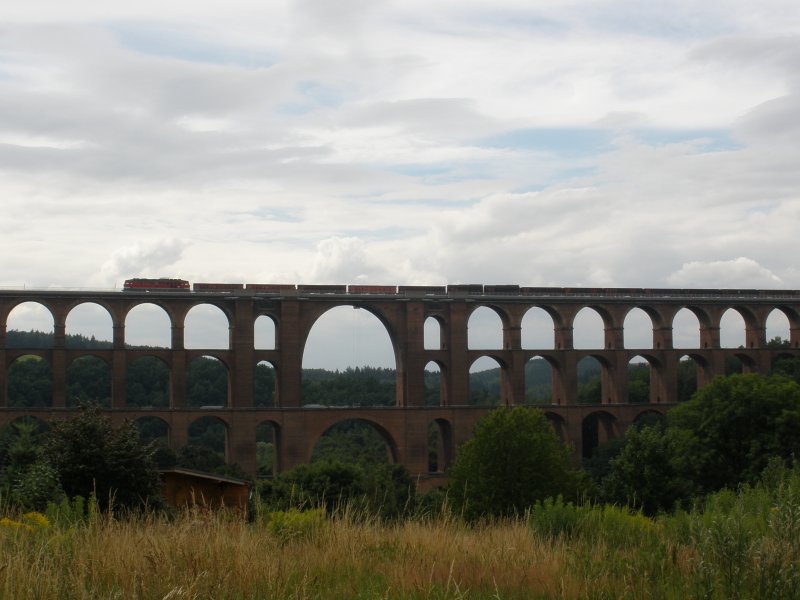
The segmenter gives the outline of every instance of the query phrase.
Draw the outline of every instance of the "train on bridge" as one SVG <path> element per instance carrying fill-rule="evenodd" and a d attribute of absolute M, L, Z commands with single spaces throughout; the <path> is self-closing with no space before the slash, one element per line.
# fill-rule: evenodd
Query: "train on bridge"
<path fill-rule="evenodd" d="M 454 284 L 443 286 L 338 284 L 221 283 L 199 282 L 192 284 L 187 280 L 167 278 L 134 278 L 124 281 L 123 290 L 127 292 L 186 292 L 257 295 L 373 295 L 417 297 L 424 296 L 539 296 L 608 297 L 638 297 L 651 298 L 684 296 L 689 297 L 719 297 L 760 298 L 769 297 L 800 298 L 800 290 L 711 289 L 614 288 L 554 287 L 535 287 L 514 285 L 476 284 Z"/>

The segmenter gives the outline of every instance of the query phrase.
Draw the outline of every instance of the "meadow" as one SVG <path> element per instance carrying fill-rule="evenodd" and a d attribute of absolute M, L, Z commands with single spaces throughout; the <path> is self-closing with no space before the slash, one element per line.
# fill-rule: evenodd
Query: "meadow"
<path fill-rule="evenodd" d="M 436 599 L 589 598 L 714 598 L 800 598 L 800 478 L 793 470 L 774 470 L 754 486 L 714 493 L 692 508 L 653 518 L 612 505 L 575 505 L 556 499 L 537 504 L 518 518 L 469 523 L 445 509 L 389 523 L 346 507 L 327 515 L 324 509 L 273 511 L 257 506 L 250 522 L 230 514 L 187 511 L 177 515 L 151 514 L 130 518 L 114 517 L 78 502 L 51 505 L 45 514 L 6 512 L 0 523 L 0 588 L 3 598 L 26 599 L 87 598 L 198 599 L 293 598 L 432 598 Z"/>

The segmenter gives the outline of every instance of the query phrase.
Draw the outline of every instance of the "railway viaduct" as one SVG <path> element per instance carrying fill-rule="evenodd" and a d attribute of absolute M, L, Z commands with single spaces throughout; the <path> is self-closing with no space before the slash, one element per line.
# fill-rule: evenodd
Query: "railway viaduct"
<path fill-rule="evenodd" d="M 271 424 L 275 433 L 275 471 L 309 462 L 315 442 L 332 425 L 350 418 L 368 422 L 384 437 L 392 460 L 403 464 L 427 486 L 440 480 L 458 445 L 469 439 L 474 424 L 493 407 L 469 406 L 469 368 L 476 359 L 489 355 L 501 367 L 501 405 L 525 404 L 525 364 L 535 356 L 547 361 L 553 370 L 551 402 L 541 407 L 562 438 L 582 453 L 588 423 L 595 428 L 593 438 L 602 440 L 619 435 L 644 413 L 666 411 L 677 402 L 677 371 L 680 358 L 688 355 L 696 364 L 700 387 L 723 372 L 726 359 L 736 357 L 746 372 L 768 372 L 775 358 L 800 355 L 800 291 L 543 288 L 508 286 L 391 287 L 377 286 L 254 286 L 200 290 L 196 290 L 95 291 L 0 290 L 0 423 L 30 415 L 43 419 L 68 417 L 74 409 L 67 403 L 67 368 L 74 359 L 91 354 L 110 364 L 112 384 L 110 416 L 116 422 L 156 416 L 168 427 L 170 445 L 176 449 L 187 443 L 189 426 L 200 417 L 217 417 L 226 427 L 227 460 L 254 474 L 256 469 L 256 427 L 263 422 Z M 369 311 L 384 325 L 393 346 L 397 372 L 395 406 L 325 408 L 304 406 L 301 390 L 302 356 L 312 326 L 327 310 L 340 306 L 351 306 Z M 52 405 L 33 409 L 15 406 L 7 391 L 8 370 L 14 361 L 27 354 L 41 357 L 50 364 L 53 376 Z M 169 407 L 138 407 L 126 405 L 126 374 L 129 364 L 145 355 L 162 359 L 170 371 Z M 188 364 L 198 356 L 214 356 L 227 367 L 229 392 L 225 406 L 200 407 L 187 404 L 186 376 Z M 76 349 L 65 347 L 65 324 L 70 311 L 84 303 L 96 303 L 110 314 L 113 330 L 112 346 L 107 349 Z M 15 307 L 28 301 L 42 304 L 53 316 L 53 344 L 49 349 L 6 346 L 8 316 Z M 184 341 L 184 319 L 193 306 L 209 304 L 221 309 L 228 321 L 229 339 L 228 349 L 186 349 Z M 133 348 L 126 344 L 126 317 L 131 310 L 144 303 L 158 305 L 170 319 L 170 348 Z M 468 346 L 468 319 L 478 307 L 490 307 L 502 320 L 502 348 L 477 349 Z M 599 349 L 573 348 L 573 320 L 583 307 L 590 307 L 602 317 L 605 343 Z M 522 348 L 522 319 L 532 307 L 542 308 L 554 322 L 552 344 L 542 349 Z M 602 367 L 600 404 L 578 404 L 576 374 L 577 363 L 585 356 L 593 356 Z M 650 364 L 650 396 L 648 404 L 628 404 L 628 362 L 638 355 Z M 627 314 L 636 307 L 646 312 L 652 324 L 652 344 L 644 348 L 625 348 L 623 326 Z M 697 348 L 673 348 L 673 318 L 684 307 L 696 315 L 699 327 Z M 254 403 L 254 374 L 259 361 L 269 361 L 276 371 L 276 387 L 272 407 Z M 738 348 L 720 347 L 720 318 L 731 307 L 741 315 L 745 323 L 744 344 Z M 789 346 L 767 348 L 766 319 L 773 310 L 780 310 L 789 321 Z M 440 405 L 424 406 L 424 369 L 432 361 L 440 367 Z M 256 349 L 253 325 L 261 315 L 274 321 L 275 349 Z M 438 429 L 438 467 L 428 472 L 428 429 L 432 422 Z M 424 341 L 425 322 L 433 318 L 441 331 L 438 349 L 426 349 Z"/>

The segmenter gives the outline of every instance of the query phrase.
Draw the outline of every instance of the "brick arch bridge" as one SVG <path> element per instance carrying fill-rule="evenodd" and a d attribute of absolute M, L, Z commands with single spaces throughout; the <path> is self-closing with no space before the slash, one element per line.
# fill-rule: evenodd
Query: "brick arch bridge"
<path fill-rule="evenodd" d="M 116 421 L 155 416 L 167 425 L 171 444 L 175 449 L 187 443 L 189 426 L 200 417 L 217 417 L 226 427 L 227 460 L 254 474 L 256 466 L 256 427 L 268 421 L 275 430 L 275 466 L 278 471 L 308 462 L 317 439 L 331 425 L 354 418 L 373 425 L 386 441 L 390 457 L 432 484 L 444 475 L 428 472 L 428 426 L 434 422 L 439 430 L 438 470 L 443 472 L 458 446 L 470 437 L 475 422 L 493 408 L 469 405 L 469 366 L 482 355 L 494 358 L 501 368 L 501 405 L 525 403 L 525 364 L 534 357 L 544 358 L 552 368 L 551 403 L 542 407 L 561 437 L 582 453 L 588 426 L 595 441 L 619 435 L 644 413 L 667 411 L 677 401 L 677 367 L 683 355 L 695 360 L 700 387 L 724 371 L 726 358 L 737 356 L 746 372 L 767 372 L 778 356 L 800 356 L 800 295 L 799 291 L 546 288 L 477 285 L 438 287 L 237 285 L 195 284 L 195 290 L 101 291 L 0 290 L 0 421 L 7 422 L 25 415 L 47 419 L 70 415 L 66 400 L 66 367 L 79 356 L 94 355 L 110 364 L 112 381 L 111 418 Z M 393 407 L 304 408 L 301 395 L 302 358 L 306 342 L 316 320 L 331 308 L 348 305 L 370 311 L 384 324 L 393 346 L 397 370 L 396 401 Z M 8 367 L 22 355 L 38 355 L 49 362 L 53 376 L 53 405 L 43 408 L 9 407 L 7 389 Z M 170 407 L 142 408 L 125 405 L 127 366 L 142 356 L 158 356 L 170 370 Z M 226 407 L 195 407 L 186 405 L 186 373 L 190 361 L 202 355 L 217 357 L 228 367 L 229 394 Z M 53 348 L 11 348 L 6 346 L 7 318 L 17 304 L 39 302 L 53 315 Z M 65 347 L 66 321 L 71 310 L 84 303 L 100 304 L 111 316 L 113 339 L 110 349 L 74 349 Z M 125 318 L 132 309 L 144 303 L 159 305 L 170 321 L 170 349 L 134 349 L 126 346 Z M 216 305 L 227 318 L 229 343 L 226 349 L 185 349 L 184 318 L 193 307 L 204 304 Z M 502 323 L 502 347 L 476 350 L 468 346 L 468 322 L 473 311 L 484 306 L 494 310 Z M 573 347 L 573 320 L 584 306 L 595 310 L 603 320 L 603 347 L 589 350 Z M 549 348 L 522 348 L 523 316 L 533 307 L 541 308 L 552 318 L 554 335 Z M 578 404 L 577 363 L 589 355 L 601 364 L 601 405 Z M 652 344 L 643 348 L 625 348 L 623 323 L 630 310 L 642 309 L 652 322 Z M 628 365 L 638 355 L 650 364 L 650 403 L 628 404 Z M 255 366 L 263 360 L 274 365 L 276 376 L 275 403 L 271 408 L 254 405 Z M 697 316 L 699 343 L 692 349 L 673 348 L 673 318 L 684 307 Z M 743 345 L 737 349 L 720 347 L 720 320 L 727 309 L 735 309 L 744 319 Z M 766 320 L 773 309 L 784 313 L 789 323 L 788 347 L 767 348 Z M 431 361 L 440 366 L 440 406 L 424 406 L 424 369 Z M 275 348 L 267 351 L 255 348 L 255 321 L 263 315 L 275 322 Z M 438 349 L 425 349 L 424 328 L 429 317 L 439 323 L 440 341 Z"/>

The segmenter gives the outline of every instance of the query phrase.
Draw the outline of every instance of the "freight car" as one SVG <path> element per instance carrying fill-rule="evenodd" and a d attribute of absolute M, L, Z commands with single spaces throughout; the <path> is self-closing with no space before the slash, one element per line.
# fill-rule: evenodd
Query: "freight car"
<path fill-rule="evenodd" d="M 245 289 L 255 292 L 278 293 L 297 290 L 295 284 L 255 284 L 247 283 Z"/>
<path fill-rule="evenodd" d="M 236 292 L 244 289 L 244 284 L 238 283 L 213 283 L 197 282 L 193 284 L 193 290 L 197 292 Z"/>
<path fill-rule="evenodd" d="M 353 294 L 386 294 L 393 295 L 397 293 L 397 286 L 375 285 L 348 285 L 348 293 Z"/>

